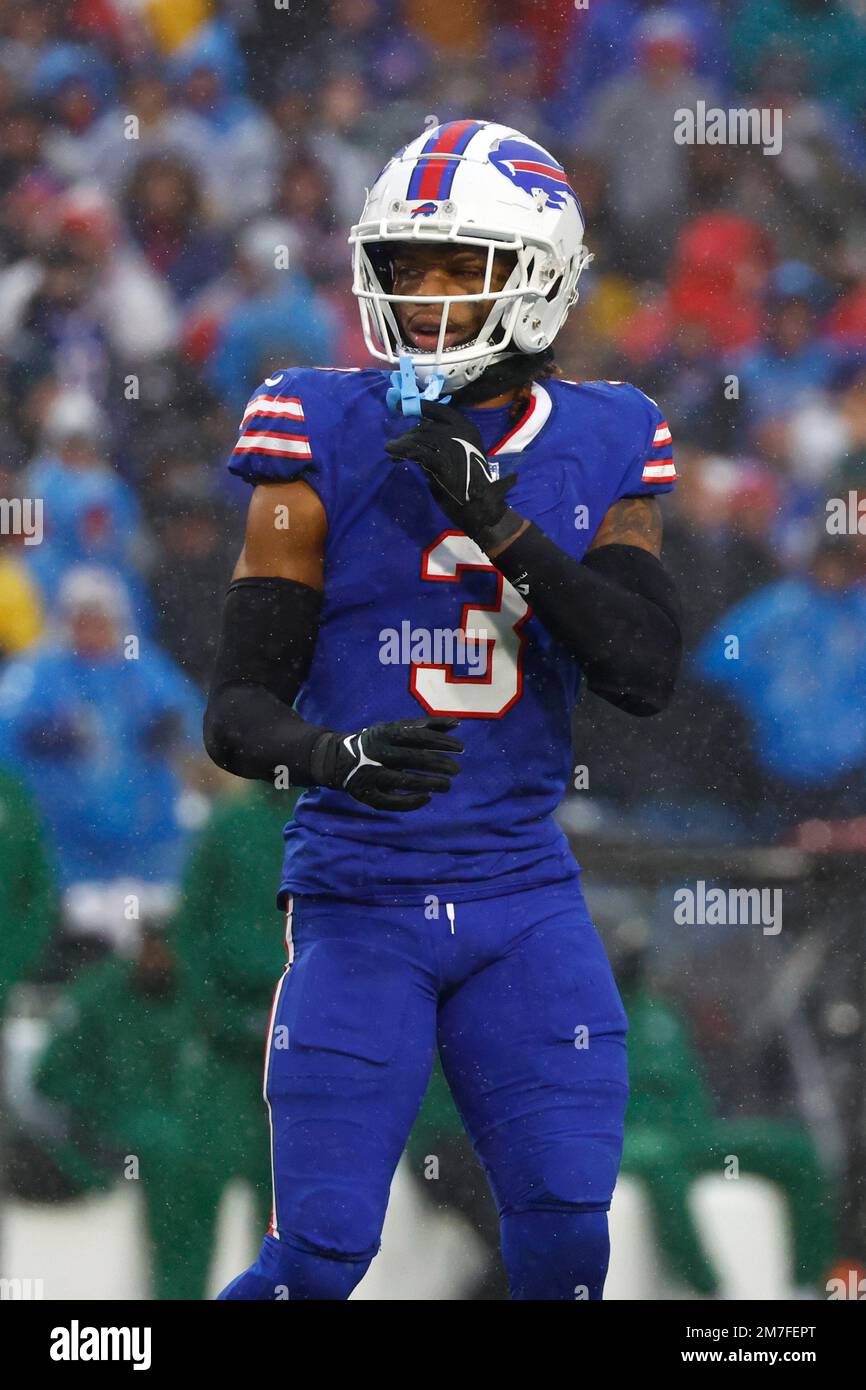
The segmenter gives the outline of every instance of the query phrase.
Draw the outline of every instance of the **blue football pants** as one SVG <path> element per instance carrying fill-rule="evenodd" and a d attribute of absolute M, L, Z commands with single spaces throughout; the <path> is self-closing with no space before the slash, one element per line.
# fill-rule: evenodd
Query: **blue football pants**
<path fill-rule="evenodd" d="M 619 1166 L 627 1095 L 626 1018 L 607 958 L 576 881 L 479 901 L 388 907 L 301 896 L 290 900 L 287 918 L 288 964 L 275 993 L 266 1051 L 265 1096 L 270 1111 L 274 1214 L 258 1260 L 219 1295 L 224 1299 L 346 1299 L 366 1271 L 379 1245 L 392 1178 L 426 1089 L 437 1039 L 445 1075 L 499 1207 L 504 1263 L 513 1299 L 601 1299 L 609 1254 L 607 1215 Z"/>

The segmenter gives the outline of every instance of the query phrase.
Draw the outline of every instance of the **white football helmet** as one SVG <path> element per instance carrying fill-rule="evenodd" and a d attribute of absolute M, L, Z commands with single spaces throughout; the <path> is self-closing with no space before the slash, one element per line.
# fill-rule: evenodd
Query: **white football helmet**
<path fill-rule="evenodd" d="M 357 295 L 366 345 L 375 358 L 397 366 L 401 354 L 409 354 L 421 386 L 439 372 L 445 379 L 443 390 L 457 390 L 478 378 L 487 367 L 515 353 L 537 353 L 550 345 L 578 297 L 577 282 L 591 256 L 583 244 L 584 224 L 579 202 L 561 165 L 541 146 L 507 126 L 479 120 L 459 120 L 434 127 L 418 137 L 388 162 L 369 191 L 361 218 L 348 238 L 353 248 L 353 293 Z M 392 293 L 389 242 L 478 246 L 487 252 L 485 284 L 480 293 L 444 296 L 399 295 Z M 443 305 L 437 349 L 424 352 L 404 342 L 393 306 L 400 302 Z M 444 347 L 451 303 L 490 300 L 493 305 L 478 335 L 470 342 Z M 502 290 L 490 289 L 495 251 L 514 252 L 517 263 Z"/>

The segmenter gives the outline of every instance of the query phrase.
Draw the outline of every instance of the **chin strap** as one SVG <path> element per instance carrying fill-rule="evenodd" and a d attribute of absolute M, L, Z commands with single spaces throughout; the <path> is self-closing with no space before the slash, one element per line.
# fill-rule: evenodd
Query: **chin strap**
<path fill-rule="evenodd" d="M 431 378 L 423 392 L 420 392 L 410 354 L 402 353 L 399 359 L 399 370 L 392 373 L 390 377 L 391 384 L 386 395 L 386 400 L 388 407 L 409 417 L 421 417 L 420 400 L 436 401 L 440 399 L 442 389 L 444 385 L 444 376 L 438 373 Z M 451 396 L 441 397 L 443 404 L 449 402 Z"/>
<path fill-rule="evenodd" d="M 422 393 L 419 389 L 410 353 L 400 353 L 400 369 L 390 374 L 391 383 L 386 398 L 389 408 L 406 416 L 421 417 L 420 400 L 441 400 L 443 404 L 452 400 L 456 407 L 470 406 L 520 386 L 524 386 L 535 377 L 546 364 L 553 360 L 553 349 L 549 347 L 538 353 L 515 353 L 486 368 L 475 381 L 447 396 L 441 397 L 445 377 L 438 373 L 432 377 Z"/>

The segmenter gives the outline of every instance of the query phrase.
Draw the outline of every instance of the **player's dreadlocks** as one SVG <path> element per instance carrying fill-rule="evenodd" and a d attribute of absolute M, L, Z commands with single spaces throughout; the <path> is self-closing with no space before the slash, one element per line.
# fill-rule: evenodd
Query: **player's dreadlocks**
<path fill-rule="evenodd" d="M 456 407 L 470 406 L 517 387 L 518 393 L 512 405 L 509 418 L 514 424 L 521 417 L 526 406 L 526 401 L 533 382 L 561 375 L 560 369 L 554 359 L 553 349 L 549 347 L 538 353 L 516 353 L 489 367 L 473 382 L 453 394 Z"/>

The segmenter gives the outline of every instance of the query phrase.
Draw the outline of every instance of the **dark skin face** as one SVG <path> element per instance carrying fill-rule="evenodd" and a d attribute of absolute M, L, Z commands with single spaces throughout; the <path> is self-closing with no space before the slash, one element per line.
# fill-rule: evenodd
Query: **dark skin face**
<path fill-rule="evenodd" d="M 393 293 L 442 296 L 482 293 L 487 263 L 487 251 L 469 246 L 407 245 L 397 246 L 392 258 L 394 276 Z M 406 342 L 423 351 L 435 351 L 442 317 L 442 305 L 406 302 L 394 304 L 393 308 Z M 492 299 L 451 304 L 448 315 L 448 323 L 443 346 L 452 347 L 476 338 L 493 306 Z M 497 252 L 494 257 L 491 287 L 495 292 L 503 288 L 514 266 L 514 254 Z M 517 396 L 519 390 L 513 389 L 482 404 L 489 406 L 506 404 Z"/>

